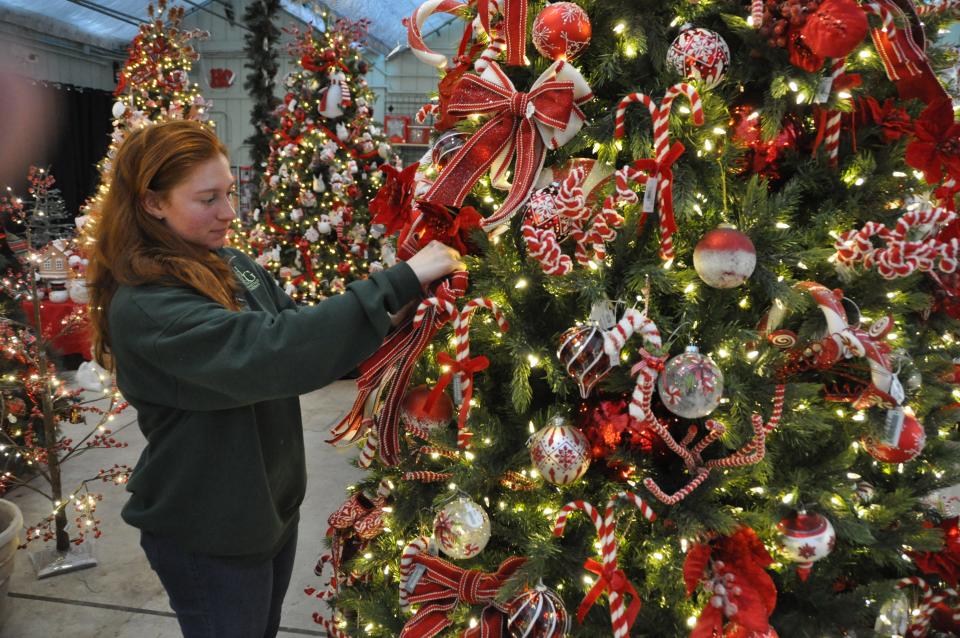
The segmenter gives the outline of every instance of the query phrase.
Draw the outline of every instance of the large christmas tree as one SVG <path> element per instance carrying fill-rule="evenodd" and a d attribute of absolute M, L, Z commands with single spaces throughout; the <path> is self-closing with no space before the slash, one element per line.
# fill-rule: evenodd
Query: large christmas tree
<path fill-rule="evenodd" d="M 371 227 L 367 205 L 381 183 L 378 167 L 391 152 L 378 127 L 372 123 L 374 96 L 364 78 L 369 66 L 362 56 L 368 21 L 354 22 L 339 18 L 325 32 L 293 30 L 295 39 L 289 50 L 300 68 L 285 78 L 285 95 L 278 111 L 279 128 L 272 135 L 269 154 L 262 178 L 259 209 L 246 239 L 258 261 L 273 271 L 294 299 L 307 303 L 341 291 L 347 282 L 382 268 L 379 240 L 381 229 Z"/>
<path fill-rule="evenodd" d="M 190 42 L 209 36 L 201 30 L 183 30 L 180 26 L 184 13 L 183 7 L 168 6 L 166 0 L 157 0 L 155 8 L 153 3 L 148 4 L 147 9 L 150 20 L 142 25 L 128 48 L 128 57 L 120 71 L 118 84 L 114 92 L 117 100 L 113 107 L 113 131 L 106 157 L 98 164 L 101 180 L 96 193 L 86 203 L 83 211 L 85 215 L 95 214 L 99 204 L 109 189 L 111 161 L 128 132 L 153 123 L 174 119 L 206 120 L 210 104 L 201 95 L 197 84 L 190 81 L 189 74 L 198 55 Z"/>
<path fill-rule="evenodd" d="M 953 62 L 932 44 L 951 4 L 917 8 L 911 0 L 758 0 L 751 6 L 723 1 L 504 3 L 425 3 L 409 21 L 410 45 L 420 59 L 441 69 L 433 165 L 391 174 L 377 198 L 378 220 L 400 233 L 400 258 L 432 238 L 469 252 L 469 273 L 444 281 L 376 356 L 362 366 L 356 408 L 334 430 L 333 441 L 366 440 L 359 462 L 370 474 L 330 518 L 333 579 L 318 595 L 333 602 L 333 618 L 317 617 L 335 633 L 375 636 L 562 636 L 605 636 L 852 636 L 954 633 L 960 558 L 956 510 L 938 490 L 958 483 L 957 382 L 958 294 L 955 196 L 960 184 L 960 125 L 935 72 Z M 454 61 L 432 52 L 419 35 L 433 11 L 448 11 L 467 21 L 463 45 Z"/>

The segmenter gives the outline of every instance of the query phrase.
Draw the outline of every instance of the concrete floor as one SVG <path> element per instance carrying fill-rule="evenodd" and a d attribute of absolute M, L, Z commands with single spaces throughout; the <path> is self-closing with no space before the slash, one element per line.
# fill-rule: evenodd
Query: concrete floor
<path fill-rule="evenodd" d="M 10 591 L 10 613 L 0 630 L 0 638 L 172 638 L 182 636 L 163 589 L 139 547 L 139 532 L 122 521 L 118 513 L 126 500 L 124 489 L 102 484 L 91 484 L 91 489 L 105 495 L 96 512 L 104 534 L 95 543 L 94 553 L 99 562 L 97 567 L 40 580 L 36 578 L 27 553 L 44 547 L 37 541 L 19 552 Z M 337 450 L 325 442 L 330 426 L 341 418 L 352 404 L 355 384 L 351 381 L 341 381 L 302 398 L 309 480 L 307 497 L 302 507 L 298 549 L 292 582 L 285 601 L 280 636 L 325 636 L 321 627 L 312 621 L 312 613 L 321 609 L 322 603 L 303 594 L 304 587 L 320 584 L 313 571 L 317 556 L 322 550 L 327 516 L 344 501 L 346 485 L 360 476 L 360 472 L 347 463 L 355 454 L 354 449 Z M 80 479 L 95 475 L 99 468 L 119 463 L 134 464 L 144 444 L 132 408 L 117 418 L 118 439 L 129 443 L 128 449 L 96 450 L 78 457 L 65 467 L 65 488 L 72 489 Z M 50 507 L 47 501 L 22 487 L 5 496 L 22 508 L 26 525 L 41 520 Z"/>

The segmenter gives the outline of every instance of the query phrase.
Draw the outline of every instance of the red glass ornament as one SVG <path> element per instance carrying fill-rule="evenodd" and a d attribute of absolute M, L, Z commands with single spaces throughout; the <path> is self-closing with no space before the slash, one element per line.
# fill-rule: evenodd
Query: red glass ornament
<path fill-rule="evenodd" d="M 508 630 L 511 638 L 563 638 L 569 634 L 571 622 L 570 618 L 559 596 L 540 582 L 536 588 L 523 592 L 511 600 L 507 606 Z"/>
<path fill-rule="evenodd" d="M 546 6 L 536 17 L 533 24 L 532 38 L 534 46 L 541 55 L 552 60 L 572 60 L 582 53 L 589 44 L 593 32 L 588 15 L 581 7 L 571 2 L 557 2 Z"/>
<path fill-rule="evenodd" d="M 571 327 L 561 335 L 557 356 L 560 362 L 564 365 L 567 372 L 577 381 L 582 398 L 586 398 L 590 393 L 594 385 L 606 375 L 612 368 L 611 360 L 604 350 L 604 341 L 602 332 L 594 323 Z"/>
<path fill-rule="evenodd" d="M 401 419 L 403 423 L 412 429 L 427 432 L 446 426 L 453 419 L 454 409 L 453 402 L 446 393 L 440 393 L 431 407 L 427 408 L 428 401 L 432 389 L 425 385 L 421 385 L 410 389 L 405 396 L 401 405 Z"/>
<path fill-rule="evenodd" d="M 887 463 L 901 463 L 909 461 L 919 455 L 925 445 L 925 431 L 909 406 L 889 410 L 883 428 L 881 432 L 864 437 L 863 443 L 867 452 L 877 460 Z"/>

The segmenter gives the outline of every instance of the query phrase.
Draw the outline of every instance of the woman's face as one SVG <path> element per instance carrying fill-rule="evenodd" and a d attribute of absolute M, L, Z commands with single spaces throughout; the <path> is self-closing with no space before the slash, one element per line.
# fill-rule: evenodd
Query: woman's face
<path fill-rule="evenodd" d="M 231 200 L 234 180 L 226 156 L 219 155 L 198 165 L 188 174 L 187 178 L 170 190 L 165 197 L 149 192 L 144 205 L 150 214 L 164 221 L 170 230 L 187 242 L 210 249 L 217 249 L 223 247 L 226 234 L 236 216 Z"/>

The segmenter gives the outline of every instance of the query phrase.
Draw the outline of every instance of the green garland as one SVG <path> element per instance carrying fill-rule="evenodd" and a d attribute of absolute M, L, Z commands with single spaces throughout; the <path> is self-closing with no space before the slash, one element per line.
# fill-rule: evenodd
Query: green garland
<path fill-rule="evenodd" d="M 270 131 L 278 126 L 273 112 L 280 101 L 274 96 L 275 80 L 278 68 L 276 44 L 280 36 L 280 31 L 274 24 L 274 18 L 280 8 L 280 0 L 258 0 L 247 7 L 243 20 L 251 32 L 245 36 L 245 49 L 247 56 L 245 67 L 251 70 L 246 79 L 244 86 L 254 100 L 250 118 L 255 132 L 244 141 L 252 146 L 250 151 L 252 164 L 258 172 L 269 155 Z"/>

